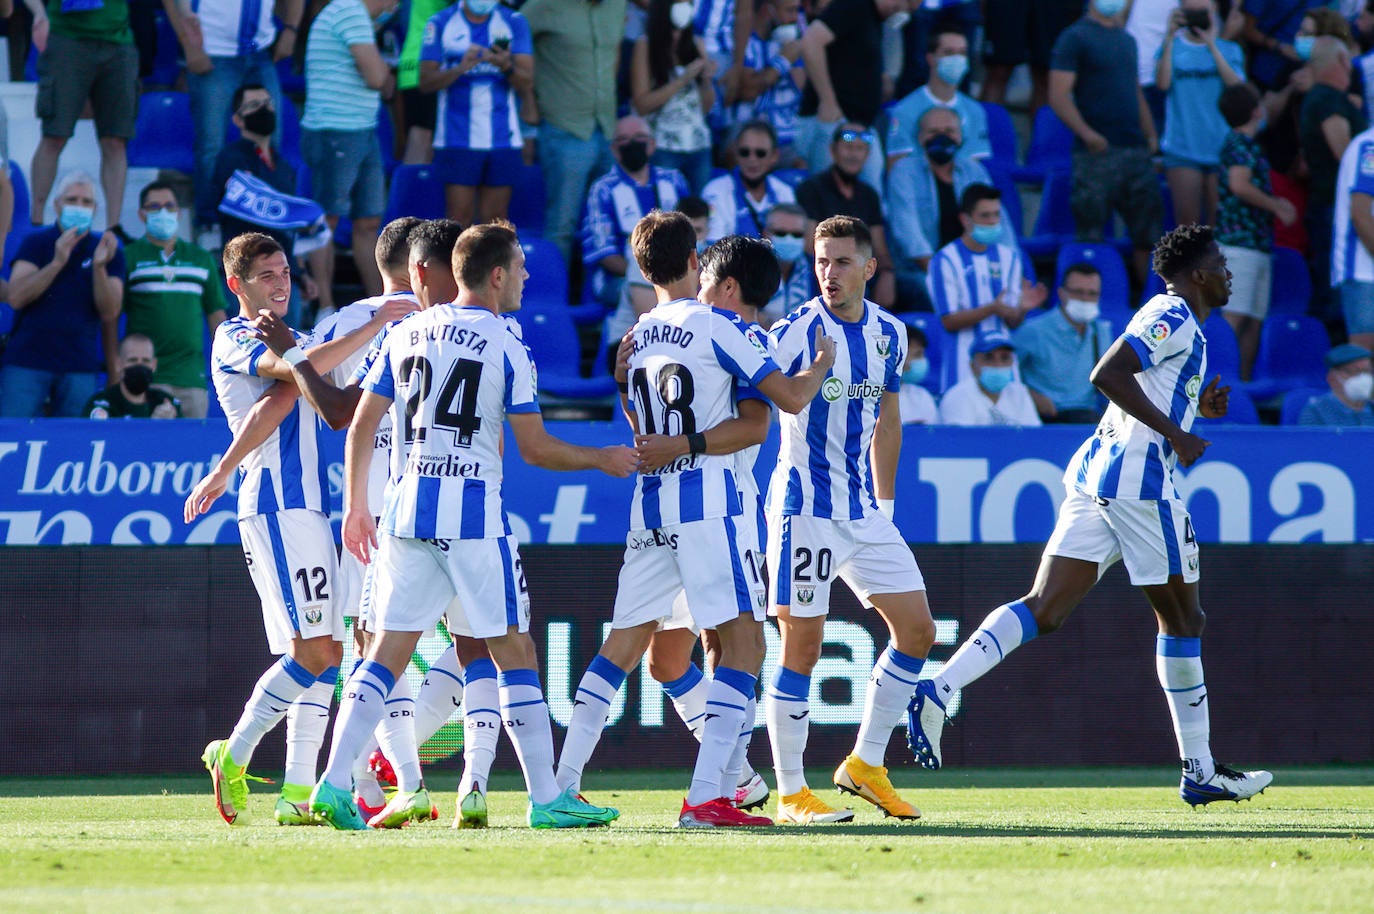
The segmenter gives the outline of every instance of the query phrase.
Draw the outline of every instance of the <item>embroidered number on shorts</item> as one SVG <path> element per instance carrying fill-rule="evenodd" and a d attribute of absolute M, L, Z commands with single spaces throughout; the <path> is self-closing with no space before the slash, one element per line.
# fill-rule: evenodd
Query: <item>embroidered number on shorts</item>
<path fill-rule="evenodd" d="M 1184 540 L 1187 545 L 1194 545 L 1196 541 L 1194 530 L 1191 521 L 1190 517 L 1185 517 L 1185 535 Z"/>
<path fill-rule="evenodd" d="M 761 574 L 760 570 L 761 558 L 752 550 L 746 549 L 744 553 L 744 558 L 749 570 L 753 583 L 756 584 L 761 584 Z"/>
<path fill-rule="evenodd" d="M 804 547 L 797 547 L 795 551 L 796 561 L 794 568 L 793 579 L 799 581 L 811 581 L 810 569 L 813 563 L 813 555 L 811 549 Z M 824 582 L 830 578 L 832 570 L 832 551 L 827 548 L 822 548 L 815 553 L 814 560 L 816 581 Z"/>

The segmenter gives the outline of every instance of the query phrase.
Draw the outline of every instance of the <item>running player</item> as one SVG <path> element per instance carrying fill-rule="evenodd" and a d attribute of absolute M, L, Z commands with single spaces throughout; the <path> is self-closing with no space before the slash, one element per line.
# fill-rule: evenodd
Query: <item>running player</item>
<path fill-rule="evenodd" d="M 1153 269 L 1168 285 L 1142 307 L 1092 371 L 1091 381 L 1111 401 L 1096 429 L 1069 462 L 1064 478 L 1067 493 L 1029 594 L 995 609 L 963 644 L 936 678 L 919 681 L 908 719 L 909 739 L 919 762 L 929 770 L 941 767 L 940 737 L 951 696 L 995 667 L 1007 655 L 1039 634 L 1057 631 L 1111 565 L 1122 559 L 1133 584 L 1142 588 L 1157 618 L 1156 670 L 1170 708 L 1182 763 L 1181 798 L 1191 805 L 1251 798 L 1273 781 L 1269 771 L 1238 771 L 1214 762 L 1210 747 L 1210 728 L 1200 644 L 1205 618 L 1199 602 L 1199 552 L 1190 519 L 1173 481 L 1174 464 L 1190 466 L 1210 443 L 1189 431 L 1196 416 L 1219 418 L 1227 413 L 1229 387 L 1218 387 L 1219 375 L 1206 385 L 1206 340 L 1201 331 L 1209 315 L 1229 299 L 1231 274 L 1208 226 L 1184 225 L 1166 234 L 1154 249 Z"/>
<path fill-rule="evenodd" d="M 823 330 L 838 341 L 834 366 L 817 395 L 798 415 L 783 415 L 778 464 L 770 480 L 767 498 L 770 611 L 778 616 L 783 656 L 767 691 L 766 717 L 778 781 L 778 819 L 798 824 L 849 821 L 853 810 L 830 808 L 807 787 L 802 759 L 808 736 L 811 673 L 820 655 L 833 578 L 842 577 L 863 603 L 875 607 L 889 627 L 891 641 L 874 666 L 855 749 L 836 769 L 833 780 L 840 790 L 865 798 L 889 816 L 911 820 L 921 814 L 893 790 L 883 765 L 886 746 L 910 698 L 935 633 L 918 564 L 890 518 L 902 435 L 898 394 L 906 341 L 904 326 L 864 297 L 865 285 L 877 269 L 868 227 L 856 218 L 836 215 L 815 227 L 815 269 L 822 294 L 770 328 L 779 364 L 797 370 L 815 359 L 809 340 Z"/>
<path fill-rule="evenodd" d="M 529 354 L 498 312 L 517 308 L 527 273 L 518 239 L 507 223 L 474 225 L 460 236 L 452 260 L 460 294 L 455 302 L 428 308 L 388 335 L 366 381 L 346 444 L 344 545 L 366 563 L 376 560 L 374 590 L 377 633 L 367 658 L 347 682 L 326 772 L 312 794 L 310 809 L 341 830 L 365 829 L 350 795 L 352 764 L 384 710 L 383 702 L 408 662 L 421 632 L 433 625 L 448 605 L 450 629 L 485 640 L 498 669 L 503 722 L 521 760 L 530 796 L 528 824 L 539 829 L 609 824 L 619 812 L 590 805 L 554 785 L 551 727 L 528 633 L 529 607 L 520 559 L 502 507 L 500 439 L 508 417 L 523 458 L 536 465 L 563 470 L 599 469 L 613 476 L 628 476 L 638 464 L 633 449 L 622 446 L 587 448 L 569 444 L 547 433 L 540 416 Z M 366 505 L 366 482 L 376 425 L 389 409 L 399 435 L 392 456 L 392 479 L 379 531 Z M 424 787 L 397 799 L 418 809 L 431 806 Z"/>

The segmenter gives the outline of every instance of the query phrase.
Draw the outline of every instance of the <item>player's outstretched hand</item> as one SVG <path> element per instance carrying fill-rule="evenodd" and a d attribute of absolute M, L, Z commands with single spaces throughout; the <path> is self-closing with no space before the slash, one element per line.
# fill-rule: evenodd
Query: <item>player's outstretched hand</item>
<path fill-rule="evenodd" d="M 814 344 L 816 355 L 812 364 L 822 371 L 828 370 L 834 364 L 836 348 L 834 340 L 825 334 L 822 327 L 818 325 L 815 331 Z"/>
<path fill-rule="evenodd" d="M 226 490 L 228 482 L 228 474 L 216 469 L 201 480 L 188 496 L 184 504 L 183 518 L 185 523 L 192 523 L 197 516 L 207 513 L 212 505 Z"/>
<path fill-rule="evenodd" d="M 409 314 L 419 310 L 419 306 L 417 302 L 404 298 L 393 298 L 388 300 L 374 313 L 374 320 L 378 320 L 385 325 L 401 319 Z"/>
<path fill-rule="evenodd" d="M 683 436 L 668 436 L 656 434 L 643 434 L 635 437 L 635 447 L 639 456 L 639 473 L 651 473 L 688 454 L 689 450 L 683 447 Z"/>
<path fill-rule="evenodd" d="M 294 335 L 282 319 L 269 310 L 261 309 L 252 323 L 255 336 L 262 341 L 279 357 L 298 344 Z"/>
<path fill-rule="evenodd" d="M 1222 418 L 1228 413 L 1230 386 L 1219 387 L 1220 378 L 1218 374 L 1202 392 L 1199 397 L 1199 412 L 1204 418 L 1213 419 Z"/>
<path fill-rule="evenodd" d="M 1178 436 L 1169 440 L 1178 457 L 1178 461 L 1183 467 L 1188 467 L 1201 457 L 1206 448 L 1210 445 L 1209 441 L 1191 433 L 1183 433 Z"/>
<path fill-rule="evenodd" d="M 370 564 L 378 544 L 374 517 L 365 509 L 350 509 L 345 516 L 342 529 L 342 538 L 344 547 L 361 562 L 365 565 Z"/>
<path fill-rule="evenodd" d="M 606 474 L 616 478 L 626 478 L 638 470 L 640 463 L 639 455 L 636 449 L 621 445 L 613 445 L 601 448 L 602 456 L 600 469 Z"/>

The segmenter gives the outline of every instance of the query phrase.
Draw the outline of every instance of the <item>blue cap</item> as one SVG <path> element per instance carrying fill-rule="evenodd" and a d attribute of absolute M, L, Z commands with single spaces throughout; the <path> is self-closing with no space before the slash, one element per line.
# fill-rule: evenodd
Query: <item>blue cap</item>
<path fill-rule="evenodd" d="M 1369 350 L 1357 345 L 1346 343 L 1334 347 L 1326 354 L 1325 359 L 1326 365 L 1330 368 L 1337 368 L 1361 359 L 1368 359 L 1374 356 Z"/>
<path fill-rule="evenodd" d="M 1010 336 L 1001 331 L 985 331 L 976 334 L 970 348 L 970 355 L 990 352 L 1002 348 L 1014 349 L 1014 345 Z"/>

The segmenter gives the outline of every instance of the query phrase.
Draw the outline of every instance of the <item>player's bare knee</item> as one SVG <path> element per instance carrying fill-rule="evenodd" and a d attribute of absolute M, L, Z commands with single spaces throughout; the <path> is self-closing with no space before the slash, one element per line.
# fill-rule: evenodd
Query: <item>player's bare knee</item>
<path fill-rule="evenodd" d="M 601 649 L 599 654 L 619 668 L 626 671 L 632 670 L 644 656 L 648 648 L 656 623 L 647 623 L 636 627 L 617 629 L 612 629 Z"/>

